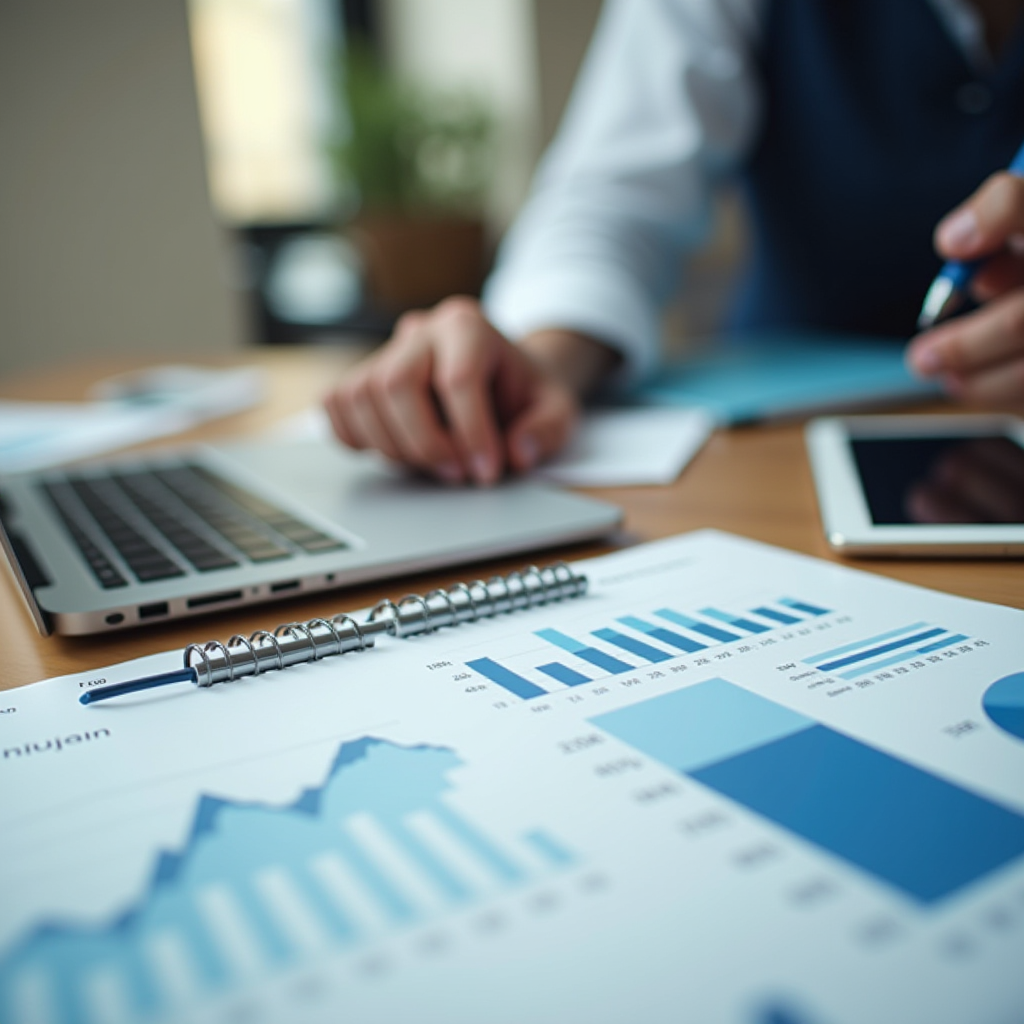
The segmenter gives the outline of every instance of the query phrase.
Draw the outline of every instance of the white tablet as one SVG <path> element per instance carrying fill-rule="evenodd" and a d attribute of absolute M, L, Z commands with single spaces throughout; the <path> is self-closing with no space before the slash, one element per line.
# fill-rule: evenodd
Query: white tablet
<path fill-rule="evenodd" d="M 806 438 L 825 532 L 830 546 L 844 553 L 874 555 L 1024 556 L 1024 421 L 1010 416 L 951 415 L 947 416 L 879 416 L 818 418 L 808 424 Z"/>

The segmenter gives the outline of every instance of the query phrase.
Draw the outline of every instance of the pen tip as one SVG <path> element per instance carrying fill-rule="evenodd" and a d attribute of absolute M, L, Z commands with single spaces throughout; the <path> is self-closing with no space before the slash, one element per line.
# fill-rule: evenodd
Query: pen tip
<path fill-rule="evenodd" d="M 923 331 L 928 329 L 941 319 L 953 311 L 959 303 L 959 294 L 956 289 L 954 282 L 948 277 L 940 274 L 932 283 L 926 295 L 917 323 L 918 329 Z"/>

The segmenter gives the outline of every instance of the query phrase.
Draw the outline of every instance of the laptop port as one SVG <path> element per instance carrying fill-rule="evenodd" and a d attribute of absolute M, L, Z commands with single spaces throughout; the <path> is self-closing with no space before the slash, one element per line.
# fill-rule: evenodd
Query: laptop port
<path fill-rule="evenodd" d="M 241 600 L 243 596 L 241 589 L 232 591 L 210 594 L 188 599 L 187 604 L 187 608 L 196 608 L 229 601 Z"/>
<path fill-rule="evenodd" d="M 168 602 L 156 602 L 151 604 L 143 605 L 138 607 L 138 616 L 140 620 L 163 616 L 169 614 L 169 607 Z"/>
<path fill-rule="evenodd" d="M 110 625 L 117 625 L 122 623 L 126 617 L 121 613 L 110 613 L 105 618 L 105 622 Z"/>
<path fill-rule="evenodd" d="M 294 590 L 300 587 L 300 580 L 292 580 L 290 581 L 285 581 L 273 584 L 270 585 L 270 593 L 279 593 Z"/>

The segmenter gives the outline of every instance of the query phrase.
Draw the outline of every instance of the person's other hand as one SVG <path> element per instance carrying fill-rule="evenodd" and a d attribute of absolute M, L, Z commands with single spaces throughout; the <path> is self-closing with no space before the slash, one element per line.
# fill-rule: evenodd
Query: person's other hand
<path fill-rule="evenodd" d="M 974 195 L 940 222 L 935 235 L 936 250 L 946 259 L 969 260 L 988 258 L 972 280 L 972 295 L 983 305 L 977 310 L 934 327 L 913 339 L 908 350 L 908 364 L 918 375 L 938 379 L 951 394 L 969 401 L 988 403 L 1024 402 L 1024 179 L 1004 171 L 989 178 Z"/>
<path fill-rule="evenodd" d="M 494 483 L 505 471 L 524 472 L 563 447 L 579 417 L 579 394 L 613 359 L 609 350 L 590 339 L 565 331 L 542 331 L 518 345 L 511 344 L 486 319 L 475 300 L 456 296 L 427 311 L 404 314 L 389 342 L 346 377 L 324 402 L 339 440 L 355 449 L 371 449 L 449 482 Z"/>

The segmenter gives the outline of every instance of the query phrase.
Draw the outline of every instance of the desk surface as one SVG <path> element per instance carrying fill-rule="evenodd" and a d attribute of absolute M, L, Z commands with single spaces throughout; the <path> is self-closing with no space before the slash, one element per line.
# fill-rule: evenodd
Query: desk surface
<path fill-rule="evenodd" d="M 604 489 L 589 492 L 623 506 L 626 514 L 624 533 L 615 543 L 652 539 L 699 528 L 714 527 L 837 562 L 823 539 L 800 424 L 784 424 L 718 431 L 677 482 L 669 486 Z M 3 624 L 4 667 L 0 690 L 186 645 L 190 642 L 244 633 L 285 620 L 301 619 L 364 606 L 404 589 L 405 581 L 366 586 L 98 638 L 39 637 L 10 578 L 5 572 L 0 587 L 0 620 Z M 213 423 L 180 438 L 184 441 L 223 439 L 267 429 L 272 423 L 311 404 L 358 356 L 356 351 L 319 348 L 281 351 L 252 351 L 235 361 L 266 366 L 272 382 L 270 398 L 262 407 Z M 1021 561 L 861 559 L 846 564 L 959 595 L 1024 608 L 1024 565 Z M 124 360 L 64 369 L 4 383 L 0 389 L 4 398 L 80 400 L 93 380 L 140 365 Z M 456 569 L 417 577 L 407 589 L 424 590 L 465 576 Z M 549 552 L 544 557 L 582 557 L 610 550 L 611 544 L 593 544 Z M 472 567 L 474 576 L 515 568 L 521 557 Z"/>

